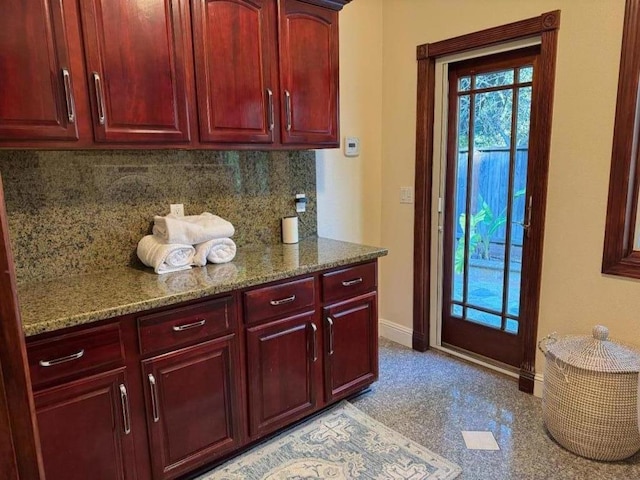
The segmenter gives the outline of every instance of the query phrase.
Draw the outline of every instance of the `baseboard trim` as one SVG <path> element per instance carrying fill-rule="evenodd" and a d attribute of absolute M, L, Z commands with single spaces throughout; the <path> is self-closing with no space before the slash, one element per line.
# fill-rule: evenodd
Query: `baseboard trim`
<path fill-rule="evenodd" d="M 540 398 L 542 397 L 543 385 L 544 378 L 543 374 L 536 373 L 534 379 L 534 386 L 533 395 Z"/>
<path fill-rule="evenodd" d="M 405 326 L 380 318 L 379 321 L 379 336 L 383 337 L 412 349 L 413 330 Z"/>

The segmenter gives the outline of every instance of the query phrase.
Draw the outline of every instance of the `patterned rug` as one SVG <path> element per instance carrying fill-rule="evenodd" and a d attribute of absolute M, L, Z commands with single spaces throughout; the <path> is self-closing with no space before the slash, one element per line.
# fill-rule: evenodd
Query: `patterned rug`
<path fill-rule="evenodd" d="M 461 471 L 459 467 L 374 420 L 346 401 L 321 415 L 299 426 L 276 437 L 198 478 L 197 480 L 346 480 L 364 479 L 375 480 L 407 479 L 414 480 L 448 480 L 456 478 Z"/>

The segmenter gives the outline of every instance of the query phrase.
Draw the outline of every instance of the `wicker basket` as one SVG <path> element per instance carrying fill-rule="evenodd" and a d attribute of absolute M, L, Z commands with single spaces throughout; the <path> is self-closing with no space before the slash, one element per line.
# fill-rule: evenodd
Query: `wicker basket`
<path fill-rule="evenodd" d="M 550 334 L 538 344 L 546 357 L 542 406 L 543 420 L 548 431 L 559 444 L 578 455 L 596 460 L 611 461 L 625 459 L 640 450 L 640 433 L 638 425 L 638 373 L 640 369 L 640 353 L 608 340 L 608 328 L 596 325 L 593 330 L 593 338 L 586 336 L 569 336 L 557 338 Z"/>

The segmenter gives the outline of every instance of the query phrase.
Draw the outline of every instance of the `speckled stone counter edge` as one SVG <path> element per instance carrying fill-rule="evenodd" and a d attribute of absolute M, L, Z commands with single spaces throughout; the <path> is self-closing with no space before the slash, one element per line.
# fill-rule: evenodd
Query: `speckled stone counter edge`
<path fill-rule="evenodd" d="M 122 267 L 91 275 L 80 275 L 54 281 L 36 282 L 19 285 L 18 291 L 24 334 L 30 336 L 50 332 L 120 316 L 172 305 L 188 301 L 341 266 L 375 259 L 389 253 L 386 249 L 320 238 L 310 238 L 292 246 L 277 244 L 240 251 L 232 263 L 214 265 L 157 276 L 151 269 L 145 270 Z"/>

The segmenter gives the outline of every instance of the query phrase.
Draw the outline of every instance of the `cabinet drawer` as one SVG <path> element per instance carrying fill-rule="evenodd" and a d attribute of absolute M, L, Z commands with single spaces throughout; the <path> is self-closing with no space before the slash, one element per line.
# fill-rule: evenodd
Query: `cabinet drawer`
<path fill-rule="evenodd" d="M 344 299 L 366 293 L 375 289 L 377 285 L 376 272 L 376 263 L 369 263 L 363 265 L 355 266 L 324 274 L 322 276 L 323 302 L 326 303 Z"/>
<path fill-rule="evenodd" d="M 102 371 L 119 366 L 124 364 L 124 352 L 121 340 L 120 324 L 116 323 L 100 327 L 91 328 L 77 332 L 65 334 L 28 344 L 27 349 L 32 383 L 34 387 L 60 380 L 82 373 Z"/>
<path fill-rule="evenodd" d="M 235 327 L 235 304 L 232 296 L 229 296 L 207 301 L 191 306 L 173 309 L 163 312 L 143 316 L 138 318 L 138 329 L 141 355 L 145 355 L 162 350 L 194 343 L 226 333 Z"/>
<path fill-rule="evenodd" d="M 249 324 L 284 315 L 305 308 L 313 308 L 315 304 L 315 290 L 313 277 L 292 281 L 267 287 L 258 288 L 244 293 L 245 322 Z"/>

